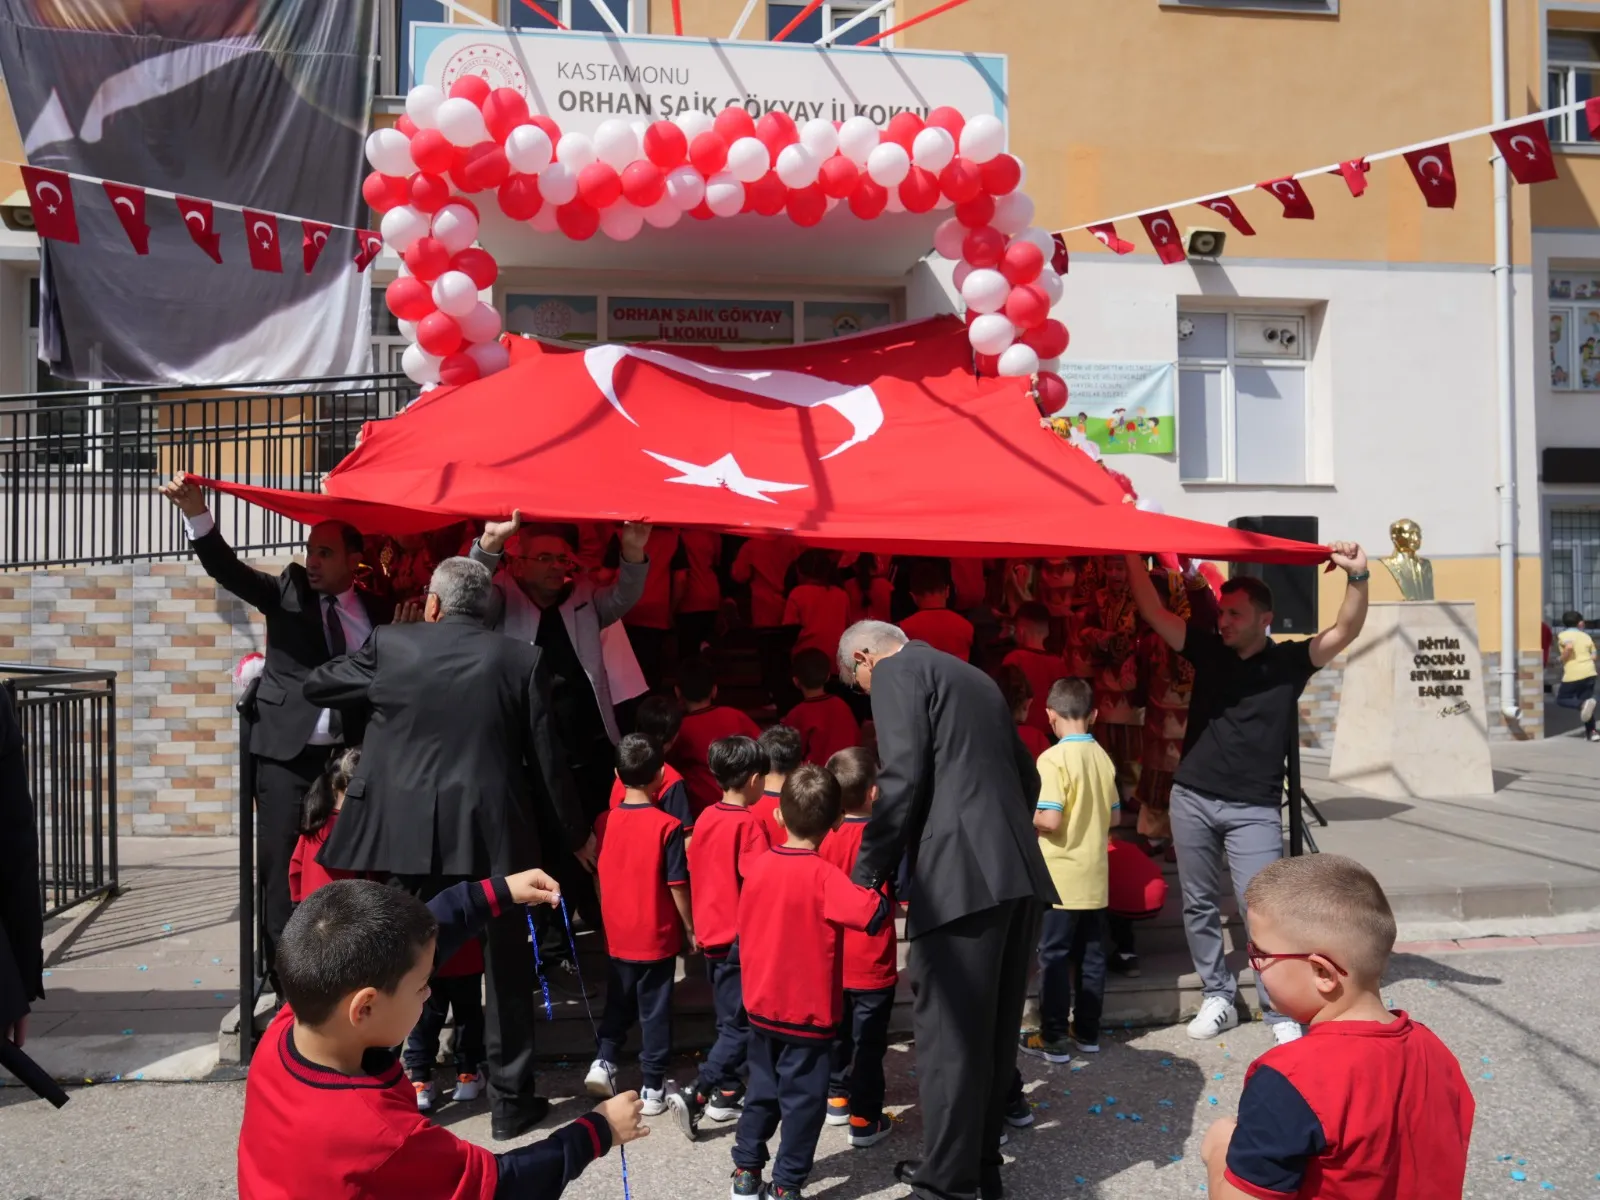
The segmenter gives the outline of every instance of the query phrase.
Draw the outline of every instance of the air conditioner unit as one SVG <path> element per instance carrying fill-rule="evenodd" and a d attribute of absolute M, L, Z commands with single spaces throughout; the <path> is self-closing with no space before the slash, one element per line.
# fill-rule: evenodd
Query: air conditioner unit
<path fill-rule="evenodd" d="M 1265 358 L 1305 358 L 1307 351 L 1304 339 L 1303 319 L 1298 317 L 1263 316 L 1238 315 L 1235 320 L 1235 353 L 1242 356 Z"/>
<path fill-rule="evenodd" d="M 1189 259 L 1199 259 L 1203 261 L 1215 261 L 1221 257 L 1226 243 L 1226 235 L 1223 231 L 1204 228 L 1189 228 L 1185 234 L 1185 249 Z"/>

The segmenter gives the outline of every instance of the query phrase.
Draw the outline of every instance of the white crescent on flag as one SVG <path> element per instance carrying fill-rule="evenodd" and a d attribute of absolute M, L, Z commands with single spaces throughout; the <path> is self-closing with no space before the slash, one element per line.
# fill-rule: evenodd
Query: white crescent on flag
<path fill-rule="evenodd" d="M 1150 230 L 1153 236 L 1158 236 L 1161 241 L 1164 242 L 1169 239 L 1173 231 L 1173 227 L 1170 221 L 1163 218 L 1159 218 L 1151 222 Z M 1167 232 L 1158 234 L 1158 230 L 1164 226 Z"/>
<path fill-rule="evenodd" d="M 1508 145 L 1515 150 L 1523 142 L 1526 146 L 1526 157 L 1532 160 L 1538 157 L 1537 145 L 1532 138 L 1524 134 L 1519 134 L 1509 139 Z"/>
<path fill-rule="evenodd" d="M 130 215 L 137 215 L 137 209 L 133 200 L 127 196 L 118 196 L 113 201 L 114 206 L 125 206 Z"/>
<path fill-rule="evenodd" d="M 54 194 L 54 204 L 59 205 L 63 198 L 61 191 L 55 184 L 47 180 L 41 180 L 35 187 L 37 198 L 43 203 L 50 204 L 45 198 L 46 189 Z M 54 211 L 53 204 L 49 211 Z"/>
<path fill-rule="evenodd" d="M 252 226 L 252 232 L 259 232 L 261 241 L 263 246 L 271 246 L 273 239 L 272 227 L 265 222 L 258 220 Z"/>
<path fill-rule="evenodd" d="M 323 246 L 327 240 L 327 232 L 319 229 L 313 232 L 312 237 L 312 241 L 319 247 Z"/>
<path fill-rule="evenodd" d="M 1271 190 L 1278 195 L 1293 199 L 1296 197 L 1298 189 L 1294 181 L 1288 180 L 1275 181 L 1271 186 Z M 1287 191 L 1279 190 L 1286 187 Z"/>
<path fill-rule="evenodd" d="M 209 223 L 204 213 L 194 210 L 192 210 L 184 215 L 184 221 L 189 222 L 198 221 L 198 226 L 201 232 L 208 232 L 208 227 Z"/>

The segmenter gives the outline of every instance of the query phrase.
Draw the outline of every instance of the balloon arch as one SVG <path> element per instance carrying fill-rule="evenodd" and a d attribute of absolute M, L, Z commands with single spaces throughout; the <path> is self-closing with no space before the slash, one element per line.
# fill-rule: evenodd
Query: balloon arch
<path fill-rule="evenodd" d="M 385 301 L 411 343 L 401 359 L 406 374 L 420 384 L 462 385 L 508 365 L 498 310 L 478 298 L 499 276 L 495 257 L 478 245 L 479 207 L 470 196 L 490 192 L 507 218 L 582 241 L 600 233 L 619 242 L 634 238 L 646 223 L 665 230 L 684 218 L 707 220 L 752 212 L 812 227 L 841 202 L 863 221 L 887 212 L 954 210 L 934 234 L 934 250 L 957 263 L 953 280 L 965 303 L 978 373 L 1033 378 L 1041 410 L 1056 412 L 1066 403 L 1067 388 L 1055 369 L 1068 343 L 1068 329 L 1048 314 L 1063 293 L 1051 235 L 1031 225 L 1035 206 L 1022 190 L 1023 164 L 1004 151 L 1005 129 L 992 114 L 967 118 L 951 107 L 936 108 L 925 118 L 902 111 L 882 130 L 861 115 L 840 123 L 818 118 L 801 125 L 779 110 L 755 118 L 742 107 L 682 113 L 673 120 L 605 120 L 593 134 L 562 132 L 553 118 L 532 114 L 522 93 L 464 76 L 446 93 L 427 83 L 411 89 L 398 125 L 369 135 L 363 196 L 381 218 L 381 233 L 403 260 L 402 272 L 388 287 Z"/>

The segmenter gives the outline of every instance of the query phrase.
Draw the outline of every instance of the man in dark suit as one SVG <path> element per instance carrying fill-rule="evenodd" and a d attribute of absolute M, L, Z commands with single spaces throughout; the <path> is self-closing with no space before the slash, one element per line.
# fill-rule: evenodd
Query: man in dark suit
<path fill-rule="evenodd" d="M 923 1200 L 965 1200 L 1000 1196 L 1000 1136 L 1006 1097 L 1015 1067 L 1027 974 L 1041 905 L 1057 898 L 1031 823 L 1040 781 L 997 685 L 977 668 L 907 637 L 894 624 L 865 620 L 847 629 L 839 646 L 840 675 L 870 694 L 881 762 L 878 795 L 853 874 L 856 882 L 876 889 L 897 875 L 904 860 L 909 879 L 907 930 L 924 1134 L 923 1159 L 899 1164 L 895 1172 Z"/>
<path fill-rule="evenodd" d="M 205 571 L 223 588 L 266 615 L 265 665 L 257 693 L 257 715 L 250 749 L 256 759 L 257 799 L 257 862 L 263 894 L 264 954 L 270 972 L 276 945 L 291 914 L 288 873 L 299 830 L 303 797 L 337 748 L 361 743 L 364 709 L 320 709 L 303 698 L 302 687 L 311 669 L 360 646 L 391 614 L 386 605 L 353 587 L 363 548 L 362 535 L 350 525 L 332 521 L 314 525 L 307 538 L 305 564 L 293 563 L 275 576 L 242 563 L 216 528 L 201 489 L 181 474 L 158 490 L 181 511 L 191 544 Z"/>
<path fill-rule="evenodd" d="M 342 814 L 318 860 L 327 868 L 385 874 L 425 899 L 458 881 L 512 873 L 540 865 L 539 827 L 561 830 L 565 845 L 543 847 L 545 858 L 571 851 L 592 866 L 593 838 L 551 719 L 550 686 L 540 647 L 490 631 L 483 624 L 493 590 L 488 568 L 464 558 L 450 558 L 434 570 L 425 604 L 424 622 L 382 626 L 361 649 L 312 670 L 304 689 L 309 702 L 320 705 L 371 704 L 363 757 L 348 787 Z M 518 1137 L 542 1119 L 550 1106 L 534 1094 L 534 973 L 525 915 L 519 910 L 491 920 L 486 936 L 487 1044 L 493 1137 Z"/>

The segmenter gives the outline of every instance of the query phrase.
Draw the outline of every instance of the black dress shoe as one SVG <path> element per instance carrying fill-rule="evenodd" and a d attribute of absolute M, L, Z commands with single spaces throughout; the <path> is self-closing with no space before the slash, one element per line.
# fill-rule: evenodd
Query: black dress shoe
<path fill-rule="evenodd" d="M 1004 1190 L 998 1167 L 984 1166 L 980 1168 L 980 1181 L 979 1192 L 980 1200 L 1003 1200 Z M 911 1186 L 922 1160 L 912 1159 L 897 1161 L 893 1171 L 895 1180 Z"/>
<path fill-rule="evenodd" d="M 515 1139 L 529 1132 L 545 1119 L 550 1110 L 550 1101 L 542 1097 L 535 1097 L 530 1101 L 503 1109 L 497 1107 L 491 1117 L 491 1135 L 494 1140 L 501 1141 Z"/>

